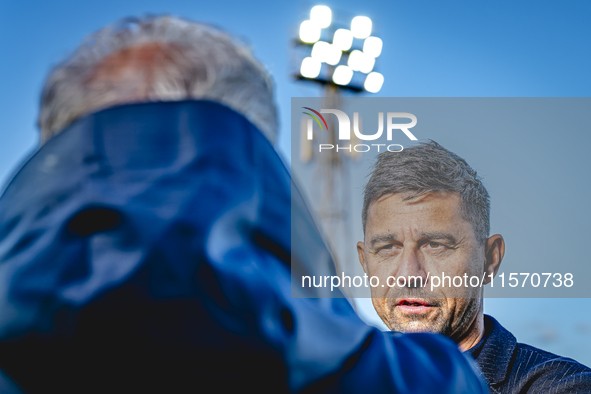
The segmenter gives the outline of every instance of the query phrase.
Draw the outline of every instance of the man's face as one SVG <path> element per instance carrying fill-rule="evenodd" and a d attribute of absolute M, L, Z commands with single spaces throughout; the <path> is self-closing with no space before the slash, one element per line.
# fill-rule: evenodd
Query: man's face
<path fill-rule="evenodd" d="M 395 287 L 384 286 L 372 287 L 372 300 L 377 313 L 391 330 L 405 332 L 432 332 L 441 333 L 457 340 L 466 334 L 482 309 L 482 288 L 469 286 L 450 287 L 448 283 L 431 291 L 431 276 L 469 276 L 477 275 L 480 279 L 485 271 L 485 245 L 477 240 L 473 225 L 465 220 L 460 211 L 460 198 L 458 193 L 438 192 L 403 201 L 409 195 L 400 193 L 386 195 L 372 203 L 369 209 L 365 232 L 365 242 L 358 242 L 359 259 L 368 276 L 378 276 L 381 284 L 386 284 L 389 276 L 397 277 L 422 276 L 424 287 Z"/>

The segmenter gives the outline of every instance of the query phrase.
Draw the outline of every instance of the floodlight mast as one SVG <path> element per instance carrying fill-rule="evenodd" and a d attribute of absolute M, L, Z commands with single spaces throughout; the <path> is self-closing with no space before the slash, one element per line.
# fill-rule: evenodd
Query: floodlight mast
<path fill-rule="evenodd" d="M 371 35 L 373 26 L 369 17 L 359 16 L 352 19 L 350 26 L 339 26 L 333 22 L 333 12 L 328 6 L 318 5 L 311 9 L 310 18 L 300 23 L 299 36 L 294 42 L 295 46 L 310 50 L 309 56 L 304 58 L 297 73 L 293 75 L 294 79 L 319 84 L 323 89 L 324 97 L 322 108 L 341 109 L 341 92 L 345 90 L 355 94 L 363 92 L 378 93 L 383 82 L 383 76 L 373 70 L 377 59 L 382 51 L 382 40 Z M 332 149 L 319 153 L 312 146 L 312 141 L 307 139 L 306 128 L 302 122 L 300 153 L 300 162 L 305 163 L 313 163 L 319 169 L 314 173 L 321 178 L 313 183 L 320 195 L 320 203 L 311 202 L 318 215 L 330 246 L 333 251 L 337 272 L 353 272 L 358 265 L 345 250 L 352 244 L 352 233 L 348 224 L 349 184 L 348 159 L 359 159 L 359 154 L 353 149 Z M 315 134 L 316 143 L 328 144 L 334 147 L 340 146 L 337 134 L 337 123 L 334 116 L 326 116 L 327 129 Z M 358 76 L 365 74 L 365 83 L 359 84 L 354 78 L 355 72 Z M 356 135 L 352 134 L 351 147 L 356 145 Z M 351 293 L 346 294 L 354 306 Z M 360 41 L 364 42 L 362 46 L 357 45 Z"/>

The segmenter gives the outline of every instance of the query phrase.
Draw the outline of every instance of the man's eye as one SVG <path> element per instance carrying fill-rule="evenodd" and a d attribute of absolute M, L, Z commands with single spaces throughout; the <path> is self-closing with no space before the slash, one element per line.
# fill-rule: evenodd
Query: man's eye
<path fill-rule="evenodd" d="M 429 242 L 428 246 L 431 248 L 437 248 L 443 245 L 437 242 L 432 242 L 434 241 L 430 242 Z"/>
<path fill-rule="evenodd" d="M 378 251 L 380 250 L 387 249 L 392 249 L 393 245 L 394 244 L 388 244 L 390 245 L 386 245 L 382 247 L 380 247 Z"/>

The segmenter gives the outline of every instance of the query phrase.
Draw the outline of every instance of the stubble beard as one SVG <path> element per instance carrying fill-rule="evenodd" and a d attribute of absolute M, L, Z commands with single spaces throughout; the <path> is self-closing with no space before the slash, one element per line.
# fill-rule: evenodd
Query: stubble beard
<path fill-rule="evenodd" d="M 406 333 L 418 333 L 422 332 L 442 334 L 455 340 L 459 340 L 464 335 L 468 332 L 480 308 L 479 298 L 468 298 L 464 300 L 469 303 L 465 311 L 458 316 L 459 320 L 454 322 L 455 310 L 447 310 L 448 316 L 444 308 L 445 299 L 439 298 L 431 298 L 430 303 L 434 305 L 433 308 L 437 308 L 438 312 L 433 319 L 431 313 L 425 315 L 419 314 L 405 314 L 404 317 L 398 317 L 394 298 L 425 298 L 429 299 L 428 295 L 419 288 L 407 289 L 404 293 L 392 295 L 384 302 L 390 303 L 388 317 L 384 321 L 390 330 Z M 459 306 L 456 301 L 455 307 Z"/>

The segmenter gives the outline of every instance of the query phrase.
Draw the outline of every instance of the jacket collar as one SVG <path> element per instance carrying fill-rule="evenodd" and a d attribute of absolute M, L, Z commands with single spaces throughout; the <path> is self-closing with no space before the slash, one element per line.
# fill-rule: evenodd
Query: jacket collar
<path fill-rule="evenodd" d="M 488 315 L 484 315 L 485 323 L 486 326 L 491 326 L 490 331 L 480 352 L 476 357 L 476 361 L 482 371 L 484 376 L 488 383 L 492 386 L 501 384 L 507 380 L 514 358 L 517 346 L 516 338 L 495 319 Z"/>

